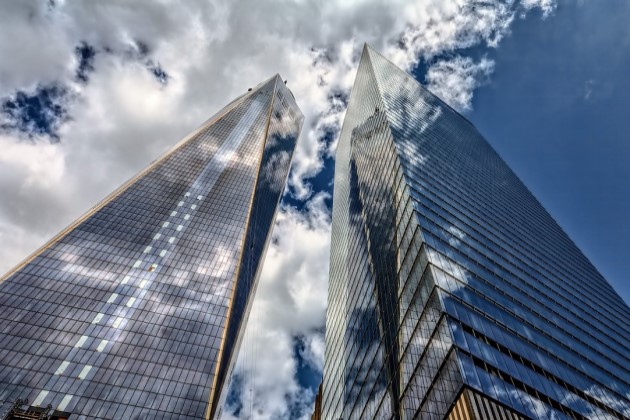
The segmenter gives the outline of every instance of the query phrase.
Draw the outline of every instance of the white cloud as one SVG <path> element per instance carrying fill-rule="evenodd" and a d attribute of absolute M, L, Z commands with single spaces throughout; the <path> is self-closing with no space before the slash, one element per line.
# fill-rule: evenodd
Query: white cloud
<path fill-rule="evenodd" d="M 0 270 L 4 272 L 201 123 L 230 99 L 278 71 L 286 79 L 306 117 L 289 181 L 291 194 L 302 199 L 312 196 L 310 209 L 302 214 L 290 208 L 280 213 L 258 291 L 259 323 L 266 328 L 257 338 L 258 347 L 278 356 L 273 360 L 262 360 L 256 374 L 257 418 L 286 417 L 284 394 L 303 404 L 312 396 L 298 385 L 294 376 L 296 365 L 291 353 L 293 336 L 304 336 L 309 348 L 304 354 L 316 367 L 321 367 L 321 342 L 318 337 L 323 326 L 327 274 L 329 217 L 324 209 L 322 198 L 306 182 L 323 168 L 323 158 L 334 150 L 336 144 L 325 144 L 320 138 L 330 132 L 334 141 L 345 112 L 341 98 L 350 92 L 363 42 L 368 42 L 408 71 L 421 59 L 428 60 L 474 45 L 496 46 L 508 31 L 519 5 L 510 0 L 448 0 L 406 1 L 348 0 L 279 2 L 261 1 L 134 1 L 114 0 L 106 2 L 54 1 L 55 7 L 38 0 L 0 3 L 0 97 L 55 81 L 66 85 L 72 94 L 65 100 L 72 119 L 61 127 L 59 144 L 49 144 L 43 139 L 27 140 L 11 133 L 0 136 Z M 430 88 L 458 109 L 469 109 L 474 89 L 492 73 L 492 62 L 456 56 L 449 60 L 437 60 L 427 76 Z M 87 84 L 76 83 L 75 47 L 84 41 L 95 48 L 94 69 Z M 552 0 L 522 0 L 522 9 L 538 8 L 548 15 L 556 5 Z M 147 67 L 147 59 L 159 64 L 169 77 L 168 85 L 159 84 Z M 143 57 L 141 44 L 149 49 Z"/>
<path fill-rule="evenodd" d="M 588 79 L 584 84 L 584 97 L 583 95 L 584 100 L 589 100 L 593 92 L 593 88 L 595 84 L 594 80 L 592 79 Z"/>
<path fill-rule="evenodd" d="M 324 353 L 325 348 L 324 333 L 320 334 L 314 334 L 305 338 L 304 343 L 305 347 L 301 354 L 302 360 L 313 368 L 321 372 L 323 371 Z"/>
<path fill-rule="evenodd" d="M 464 48 L 479 44 L 485 44 L 492 47 L 497 46 L 500 40 L 507 34 L 515 12 L 512 1 L 468 1 L 464 0 L 446 1 L 435 0 L 430 2 L 412 2 L 404 6 L 405 14 L 409 22 L 405 27 L 401 37 L 402 45 L 389 42 L 381 42 L 383 51 L 396 64 L 406 69 L 413 67 L 420 58 L 430 58 L 443 53 L 453 51 L 458 48 Z"/>
<path fill-rule="evenodd" d="M 545 17 L 549 16 L 556 8 L 557 4 L 555 0 L 522 0 L 522 5 L 527 9 L 540 9 Z"/>
<path fill-rule="evenodd" d="M 330 238 L 330 219 L 325 204 L 326 194 L 320 193 L 312 199 L 304 213 L 288 208 L 279 213 L 254 304 L 245 334 L 235 374 L 244 378 L 240 388 L 245 408 L 252 407 L 257 419 L 293 418 L 295 407 L 309 407 L 314 395 L 299 386 L 296 378 L 297 362 L 294 358 L 294 338 L 302 335 L 305 348 L 301 353 L 306 362 L 317 369 L 321 369 L 323 362 L 323 338 L 321 330 L 325 318 Z M 234 407 L 227 407 L 226 412 L 234 411 Z"/>
<path fill-rule="evenodd" d="M 427 87 L 435 94 L 455 109 L 462 111 L 470 110 L 472 106 L 472 98 L 474 90 L 488 78 L 494 69 L 494 62 L 484 57 L 480 61 L 476 62 L 469 57 L 456 56 L 454 58 L 438 61 L 429 68 L 426 75 Z"/>

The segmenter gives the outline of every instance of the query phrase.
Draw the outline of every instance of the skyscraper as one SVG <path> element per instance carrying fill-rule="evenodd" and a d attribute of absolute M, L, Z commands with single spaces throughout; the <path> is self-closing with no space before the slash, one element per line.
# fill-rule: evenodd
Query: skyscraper
<path fill-rule="evenodd" d="M 333 207 L 331 261 L 322 403 L 323 419 L 379 418 L 421 419 L 630 418 L 630 309 L 469 121 L 367 45 L 363 51 L 337 148 Z"/>
<path fill-rule="evenodd" d="M 57 418 L 160 419 L 218 417 L 248 313 L 303 118 L 291 93 L 277 74 L 235 100 L 186 138 L 75 222 L 3 278 L 0 284 L 0 415 L 9 409 L 56 412 Z"/>

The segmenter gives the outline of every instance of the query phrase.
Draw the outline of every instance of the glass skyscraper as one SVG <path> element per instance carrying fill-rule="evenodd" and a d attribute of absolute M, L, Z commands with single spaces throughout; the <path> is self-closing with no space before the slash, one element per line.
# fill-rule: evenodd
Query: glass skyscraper
<path fill-rule="evenodd" d="M 291 93 L 278 74 L 237 98 L 158 160 L 147 167 L 0 280 L 0 416 L 10 410 L 15 413 L 55 412 L 54 418 L 157 419 L 218 418 L 249 309 L 303 119 Z"/>
<path fill-rule="evenodd" d="M 561 419 L 609 419 L 630 417 L 630 309 L 469 121 L 367 45 L 363 51 L 338 145 L 335 170 L 329 298 L 321 417 L 327 419 L 517 419 L 528 418 Z"/>

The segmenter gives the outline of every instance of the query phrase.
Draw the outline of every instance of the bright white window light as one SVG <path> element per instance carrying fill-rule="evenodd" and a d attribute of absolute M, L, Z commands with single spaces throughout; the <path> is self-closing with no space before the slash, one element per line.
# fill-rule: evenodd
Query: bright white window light
<path fill-rule="evenodd" d="M 83 346 L 87 340 L 88 338 L 89 337 L 84 335 L 79 339 L 75 345 L 76 348 L 79 348 Z"/>
<path fill-rule="evenodd" d="M 71 395 L 65 395 L 61 402 L 57 408 L 60 411 L 64 411 L 72 399 L 74 397 Z"/>
<path fill-rule="evenodd" d="M 68 361 L 63 361 L 65 362 L 62 362 L 54 374 L 56 375 L 60 375 L 63 374 L 67 367 L 68 367 L 69 363 Z"/>
<path fill-rule="evenodd" d="M 80 373 L 79 372 L 78 378 L 83 380 L 84 379 L 85 379 L 92 368 L 92 366 L 91 366 L 88 365 L 84 366 Z"/>
<path fill-rule="evenodd" d="M 96 315 L 96 316 L 92 322 L 94 324 L 98 324 L 101 320 L 103 318 L 104 314 L 100 313 Z"/>
<path fill-rule="evenodd" d="M 98 353 L 99 352 L 102 352 L 106 347 L 108 343 L 108 340 L 102 340 L 97 348 Z"/>
<path fill-rule="evenodd" d="M 107 303 L 114 303 L 114 302 L 118 296 L 118 294 L 114 293 L 108 298 Z"/>
<path fill-rule="evenodd" d="M 48 394 L 49 392 L 50 391 L 42 390 L 33 402 L 33 406 L 41 406 L 42 403 Z"/>

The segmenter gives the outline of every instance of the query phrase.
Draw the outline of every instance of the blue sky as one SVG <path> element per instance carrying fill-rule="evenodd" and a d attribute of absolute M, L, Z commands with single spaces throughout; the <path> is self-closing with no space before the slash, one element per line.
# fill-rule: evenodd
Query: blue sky
<path fill-rule="evenodd" d="M 512 34 L 504 40 L 499 48 L 487 53 L 496 63 L 490 83 L 478 89 L 473 100 L 474 110 L 467 115 L 591 261 L 616 289 L 626 302 L 630 302 L 630 284 L 627 274 L 630 270 L 630 225 L 627 220 L 630 213 L 630 112 L 630 79 L 627 74 L 630 67 L 630 3 L 620 0 L 612 0 L 605 2 L 562 2 L 555 13 L 545 20 L 534 18 L 516 21 L 512 28 Z"/>
<path fill-rule="evenodd" d="M 625 274 L 630 268 L 627 215 L 630 210 L 630 144 L 626 139 L 629 130 L 630 4 L 624 0 L 428 0 L 416 1 L 394 0 L 267 2 L 250 0 L 166 2 L 113 0 L 109 2 L 56 1 L 47 3 L 34 1 L 0 2 L 0 162 L 0 272 L 10 268 L 192 130 L 232 98 L 278 72 L 286 79 L 307 119 L 295 154 L 285 199 L 275 227 L 238 366 L 226 418 L 242 418 L 307 418 L 322 369 L 324 320 L 326 307 L 334 146 L 364 41 L 421 80 L 470 119 L 621 295 L 630 302 L 630 286 Z"/>

